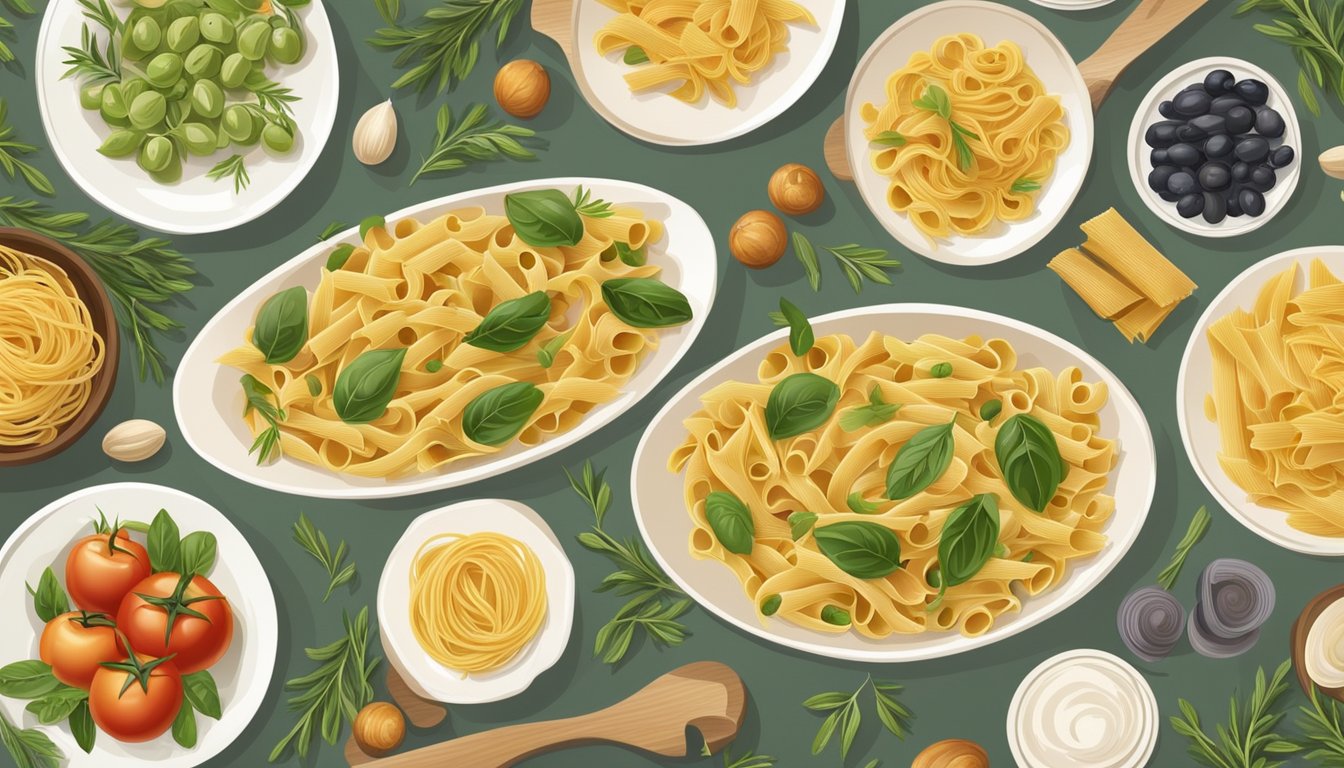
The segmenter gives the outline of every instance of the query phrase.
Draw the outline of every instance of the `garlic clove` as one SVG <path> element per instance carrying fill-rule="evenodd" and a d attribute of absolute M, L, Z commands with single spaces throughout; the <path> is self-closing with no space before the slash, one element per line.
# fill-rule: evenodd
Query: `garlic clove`
<path fill-rule="evenodd" d="M 359 161 L 366 165 L 377 165 L 387 160 L 395 148 L 397 139 L 398 127 L 397 117 L 390 98 L 365 112 L 356 125 L 352 141 L 354 154 Z"/>
<path fill-rule="evenodd" d="M 1326 174 L 1334 178 L 1340 179 L 1344 179 L 1344 145 L 1340 145 L 1327 150 L 1319 156 L 1319 161 L 1322 168 Z"/>
<path fill-rule="evenodd" d="M 154 422 L 142 419 L 133 419 L 121 423 L 113 427 L 103 439 L 102 447 L 106 455 L 115 460 L 123 462 L 136 462 L 145 460 L 156 454 L 166 442 L 166 431 Z"/>

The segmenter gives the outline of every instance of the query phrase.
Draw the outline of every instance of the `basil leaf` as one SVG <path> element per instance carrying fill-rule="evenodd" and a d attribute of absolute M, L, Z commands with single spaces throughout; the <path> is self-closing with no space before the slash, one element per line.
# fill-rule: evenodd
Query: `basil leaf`
<path fill-rule="evenodd" d="M 206 531 L 194 531 L 182 539 L 180 548 L 181 560 L 181 572 L 201 575 L 208 574 L 215 562 L 217 551 L 217 540 L 213 533 Z"/>
<path fill-rule="evenodd" d="M 916 433 L 898 452 L 887 472 L 887 495 L 889 499 L 896 500 L 906 499 L 924 490 L 941 477 L 950 465 L 955 447 L 953 432 L 955 425 L 955 419 L 946 424 L 927 427 Z"/>
<path fill-rule="evenodd" d="M 895 533 L 881 524 L 859 521 L 837 523 L 816 528 L 813 533 L 820 551 L 845 573 L 860 579 L 873 579 L 885 577 L 900 568 L 900 543 Z"/>
<path fill-rule="evenodd" d="M 181 562 L 181 541 L 178 527 L 166 510 L 160 509 L 152 521 L 147 536 L 147 549 L 152 570 L 156 573 L 167 571 L 179 573 Z"/>
<path fill-rule="evenodd" d="M 1003 405 L 1001 400 L 995 399 L 984 402 L 979 410 L 980 418 L 985 421 L 991 421 L 1001 413 Z"/>
<path fill-rule="evenodd" d="M 794 355 L 801 357 L 807 353 L 813 346 L 815 342 L 814 332 L 807 317 L 795 304 L 781 297 L 779 306 L 782 314 L 790 328 L 790 345 Z"/>
<path fill-rule="evenodd" d="M 851 512 L 858 514 L 876 514 L 879 510 L 879 504 L 868 501 L 857 491 L 848 495 L 846 501 L 847 505 Z"/>
<path fill-rule="evenodd" d="M 280 292 L 269 298 L 262 306 L 258 314 L 252 334 L 252 343 L 265 357 L 267 363 L 278 364 L 290 361 L 300 352 L 308 337 L 308 294 L 304 287 L 296 286 Z"/>
<path fill-rule="evenodd" d="M 753 549 L 755 534 L 754 520 L 748 507 L 733 494 L 722 491 L 714 491 L 706 497 L 706 518 L 720 544 L 729 551 L 741 555 L 750 555 Z"/>
<path fill-rule="evenodd" d="M 543 328 L 550 317 L 552 304 L 549 294 L 543 291 L 538 291 L 520 298 L 504 301 L 490 310 L 477 327 L 463 337 L 463 343 L 479 348 L 502 353 L 512 352 L 524 346 Z"/>
<path fill-rule="evenodd" d="M 878 134 L 871 142 L 882 146 L 895 147 L 903 146 L 907 143 L 907 139 L 903 135 L 896 131 L 886 130 Z"/>
<path fill-rule="evenodd" d="M 72 734 L 80 748 L 86 753 L 90 753 L 95 743 L 97 730 L 93 722 L 87 699 L 78 704 L 69 718 L 69 724 Z"/>
<path fill-rule="evenodd" d="M 778 610 L 782 603 L 782 597 L 776 593 L 765 598 L 760 605 L 760 611 L 763 616 L 773 616 Z"/>
<path fill-rule="evenodd" d="M 62 684 L 54 677 L 50 666 L 39 660 L 26 660 L 13 663 L 0 667 L 0 695 L 12 698 L 28 700 L 41 698 L 61 688 Z"/>
<path fill-rule="evenodd" d="M 326 264 L 326 269 L 333 272 L 341 269 L 346 263 L 355 250 L 353 245 L 346 243 L 335 247 L 329 255 Z"/>
<path fill-rule="evenodd" d="M 190 749 L 196 745 L 197 737 L 197 730 L 193 707 L 190 702 L 184 699 L 181 704 L 172 726 L 171 731 L 174 741 L 182 747 Z"/>
<path fill-rule="evenodd" d="M 504 199 L 506 215 L 517 236 L 526 243 L 535 247 L 577 246 L 584 234 L 584 224 L 571 198 L 555 189 L 546 189 L 507 194 Z"/>
<path fill-rule="evenodd" d="M 818 519 L 818 515 L 812 512 L 800 511 L 790 514 L 787 520 L 790 526 L 792 539 L 796 541 L 811 530 Z"/>
<path fill-rule="evenodd" d="M 871 426 L 876 426 L 891 420 L 901 407 L 899 403 L 889 404 L 884 401 L 880 387 L 876 384 L 870 389 L 869 406 L 856 406 L 845 410 L 841 415 L 839 422 L 841 429 L 847 432 L 852 432 Z"/>
<path fill-rule="evenodd" d="M 995 454 L 1006 483 L 1013 496 L 1024 505 L 1037 512 L 1043 512 L 1050 502 L 1067 472 L 1067 468 L 1060 454 L 1053 432 L 1041 422 L 1027 414 L 1017 414 L 1005 422 L 995 438 Z"/>
<path fill-rule="evenodd" d="M 386 222 L 384 217 L 375 215 L 367 217 L 360 222 L 359 228 L 359 232 L 361 240 L 366 240 L 369 232 L 376 228 L 385 228 Z"/>
<path fill-rule="evenodd" d="M 36 591 L 31 590 L 34 602 L 34 609 L 39 619 L 45 623 L 70 610 L 68 597 L 58 581 L 52 569 L 48 567 L 42 573 Z"/>
<path fill-rule="evenodd" d="M 406 354 L 406 349 L 381 349 L 367 351 L 361 354 L 340 372 L 333 387 L 333 405 L 338 415 L 344 422 L 353 424 L 368 423 L 382 416 L 396 393 L 401 371 L 401 365 Z"/>
<path fill-rule="evenodd" d="M 537 353 L 538 362 L 544 368 L 548 369 L 555 363 L 555 358 L 568 342 L 574 331 L 570 330 L 547 341 Z"/>
<path fill-rule="evenodd" d="M 964 583 L 973 577 L 995 553 L 999 545 L 1000 521 L 997 496 L 993 494 L 980 494 L 954 510 L 945 521 L 940 537 L 938 551 L 940 576 L 943 587 L 952 587 Z"/>
<path fill-rule="evenodd" d="M 88 701 L 89 692 L 76 688 L 63 685 L 61 687 L 37 699 L 30 701 L 26 707 L 27 711 L 35 715 L 42 725 L 54 725 L 62 722 L 71 716 L 80 704 Z"/>
<path fill-rule="evenodd" d="M 191 702 L 192 706 L 203 715 L 218 720 L 221 716 L 222 709 L 216 683 L 209 671 L 203 670 L 182 676 L 184 694 L 187 701 Z"/>
<path fill-rule="evenodd" d="M 310 396 L 315 397 L 319 396 L 322 391 L 322 385 L 320 380 L 314 374 L 308 374 L 305 378 L 305 382 Z"/>
<path fill-rule="evenodd" d="M 766 421 L 771 438 L 777 440 L 795 436 L 819 427 L 831 417 L 841 393 L 836 384 L 818 375 L 811 373 L 797 373 L 787 377 L 774 386 L 768 398 L 766 412 Z"/>
<path fill-rule="evenodd" d="M 463 430 L 467 438 L 482 445 L 497 446 L 509 442 L 522 430 L 544 400 L 544 393 L 533 384 L 526 382 L 515 382 L 490 389 L 474 398 L 466 407 L 463 414 Z"/>
<path fill-rule="evenodd" d="M 623 55 L 623 62 L 628 65 L 635 65 L 651 61 L 646 53 L 641 46 L 629 46 Z"/>
<path fill-rule="evenodd" d="M 615 245 L 616 254 L 620 261 L 628 266 L 635 267 L 644 266 L 647 262 L 647 246 L 642 246 L 636 249 L 632 249 L 629 244 L 618 242 Z"/>
<path fill-rule="evenodd" d="M 676 289 L 652 278 L 616 278 L 604 281 L 601 286 L 602 298 L 615 315 L 629 326 L 641 328 L 656 328 L 685 324 L 693 318 L 693 312 L 686 297 Z"/>
<path fill-rule="evenodd" d="M 929 373 L 935 378 L 946 378 L 952 375 L 953 371 L 953 367 L 951 363 L 945 362 L 941 362 L 932 366 Z"/>

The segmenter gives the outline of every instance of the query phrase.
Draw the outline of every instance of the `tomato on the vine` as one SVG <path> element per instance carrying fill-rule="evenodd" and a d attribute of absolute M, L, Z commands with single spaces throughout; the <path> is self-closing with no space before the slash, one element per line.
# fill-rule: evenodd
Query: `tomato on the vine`
<path fill-rule="evenodd" d="M 47 623 L 42 632 L 39 647 L 39 659 L 51 666 L 54 678 L 67 685 L 88 690 L 95 674 L 104 662 L 115 662 L 125 657 L 125 652 L 120 648 L 115 632 L 115 624 L 107 614 L 76 611 L 59 615 Z"/>
<path fill-rule="evenodd" d="M 169 658 L 152 658 L 134 653 L 122 661 L 104 663 L 93 678 L 89 698 L 90 713 L 95 724 L 110 737 L 123 742 L 143 742 L 157 738 L 171 727 L 183 702 L 184 696 L 181 674 Z"/>
<path fill-rule="evenodd" d="M 228 601 L 206 577 L 168 572 L 161 572 L 148 577 L 133 587 L 122 602 L 116 618 L 119 630 L 124 633 L 131 647 L 138 652 L 156 656 L 173 655 L 174 666 L 184 675 L 208 668 L 222 657 L 230 645 L 233 632 L 233 615 Z"/>
<path fill-rule="evenodd" d="M 127 531 L 115 526 L 111 531 L 95 533 L 80 540 L 75 544 L 66 561 L 65 586 L 70 597 L 78 607 L 88 611 L 112 614 L 117 611 L 125 595 L 138 583 L 151 574 L 151 564 L 146 548 L 131 539 Z"/>

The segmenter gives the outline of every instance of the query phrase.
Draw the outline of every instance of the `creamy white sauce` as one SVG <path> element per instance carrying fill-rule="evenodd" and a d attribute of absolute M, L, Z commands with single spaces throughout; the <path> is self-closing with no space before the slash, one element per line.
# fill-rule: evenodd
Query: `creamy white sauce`
<path fill-rule="evenodd" d="M 1312 624 L 1308 632 L 1304 650 L 1304 663 L 1308 677 L 1322 688 L 1344 688 L 1344 600 L 1336 600 L 1324 609 Z"/>
<path fill-rule="evenodd" d="M 1030 768 L 1073 768 L 1080 765 L 1095 768 L 1116 768 L 1127 764 L 1149 745 L 1148 730 L 1153 714 L 1148 711 L 1149 692 L 1140 688 L 1141 683 L 1131 671 L 1104 658 L 1070 658 L 1049 669 L 1032 681 L 1022 697 L 1017 726 L 1020 747 Z"/>

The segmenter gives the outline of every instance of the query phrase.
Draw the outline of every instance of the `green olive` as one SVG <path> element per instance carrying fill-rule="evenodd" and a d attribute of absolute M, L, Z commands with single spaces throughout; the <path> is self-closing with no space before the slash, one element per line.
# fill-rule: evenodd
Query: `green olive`
<path fill-rule="evenodd" d="M 190 99 L 193 112 L 203 117 L 212 119 L 218 117 L 222 112 L 225 98 L 222 90 L 214 81 L 202 79 L 196 82 L 192 88 Z"/>
<path fill-rule="evenodd" d="M 231 140 L 227 133 L 223 128 L 221 119 L 220 123 L 216 123 L 216 132 L 217 140 L 215 146 L 217 150 L 222 150 L 226 148 L 231 144 Z"/>
<path fill-rule="evenodd" d="M 258 19 L 246 24 L 239 32 L 237 42 L 238 53 L 252 61 L 258 61 L 264 59 L 268 50 L 271 34 L 271 29 L 267 23 Z"/>
<path fill-rule="evenodd" d="M 150 84 L 142 78 L 135 77 L 123 81 L 121 85 L 123 97 L 128 105 L 133 102 L 136 97 L 150 89 Z"/>
<path fill-rule="evenodd" d="M 224 110 L 221 122 L 220 129 L 232 140 L 239 143 L 246 143 L 252 135 L 255 121 L 253 116 L 247 108 L 241 105 L 236 104 L 228 107 Z"/>
<path fill-rule="evenodd" d="M 269 149 L 278 153 L 288 153 L 294 146 L 294 135 L 290 130 L 278 123 L 269 123 L 261 130 L 261 142 Z"/>
<path fill-rule="evenodd" d="M 105 118 L 122 119 L 127 118 L 128 108 L 120 84 L 112 83 L 105 86 L 101 95 L 100 111 Z"/>
<path fill-rule="evenodd" d="M 181 99 L 167 101 L 165 117 L 166 122 L 170 125 L 180 125 L 192 112 L 191 106 L 188 99 Z"/>
<path fill-rule="evenodd" d="M 233 23 L 222 14 L 214 12 L 206 12 L 201 15 L 199 20 L 201 36 L 211 42 L 225 44 L 232 42 L 234 38 L 235 30 Z"/>
<path fill-rule="evenodd" d="M 176 154 L 172 141 L 166 137 L 161 135 L 149 138 L 141 147 L 138 158 L 138 163 L 143 169 L 152 173 L 162 172 L 168 169 Z"/>
<path fill-rule="evenodd" d="M 204 123 L 196 122 L 186 122 L 181 125 L 179 133 L 188 152 L 195 155 L 206 156 L 213 154 L 216 148 L 217 137 L 213 129 Z"/>
<path fill-rule="evenodd" d="M 105 156 L 116 158 L 126 157 L 137 151 L 144 139 L 144 135 L 140 132 L 129 130 L 114 130 L 97 150 Z"/>
<path fill-rule="evenodd" d="M 207 43 L 195 46 L 186 56 L 184 66 L 187 73 L 196 78 L 213 78 L 219 74 L 223 59 L 223 54 L 219 48 Z"/>
<path fill-rule="evenodd" d="M 151 51 L 157 49 L 162 38 L 162 30 L 156 19 L 145 17 L 136 22 L 130 33 L 131 39 L 140 50 Z"/>
<path fill-rule="evenodd" d="M 224 60 L 220 72 L 220 81 L 223 86 L 230 88 L 240 87 L 252 69 L 252 62 L 236 52 L 227 56 Z"/>
<path fill-rule="evenodd" d="M 175 19 L 169 26 L 166 35 L 166 41 L 169 49 L 178 53 L 185 53 L 192 49 L 198 43 L 200 36 L 200 27 L 198 18 L 194 15 Z"/>
<path fill-rule="evenodd" d="M 141 48 L 137 45 L 132 37 L 123 37 L 121 48 L 121 53 L 124 58 L 131 61 L 141 61 L 153 53 L 153 49 L 146 50 Z"/>
<path fill-rule="evenodd" d="M 145 78 L 150 84 L 160 88 L 169 88 L 181 78 L 184 67 L 183 59 L 179 54 L 171 52 L 165 52 L 155 56 L 148 64 L 145 69 Z"/>
<path fill-rule="evenodd" d="M 147 130 L 156 126 L 164 120 L 167 108 L 167 101 L 164 96 L 156 91 L 148 91 L 137 96 L 131 104 L 127 115 L 133 127 L 143 130 Z"/>
<path fill-rule="evenodd" d="M 166 168 L 159 171 L 150 173 L 150 177 L 156 182 L 163 185 L 168 185 L 175 184 L 181 180 L 183 168 L 182 160 L 175 149 Z"/>
<path fill-rule="evenodd" d="M 102 95 L 105 85 L 104 83 L 90 83 L 81 87 L 79 96 L 81 106 L 87 110 L 95 110 L 100 108 Z"/>
<path fill-rule="evenodd" d="M 179 79 L 168 91 L 166 95 L 170 100 L 181 100 L 187 97 L 189 88 L 187 81 L 183 79 Z"/>
<path fill-rule="evenodd" d="M 270 44 L 270 54 L 276 61 L 286 64 L 292 64 L 298 62 L 302 56 L 303 50 L 302 39 L 294 29 L 287 27 L 272 29 Z"/>

